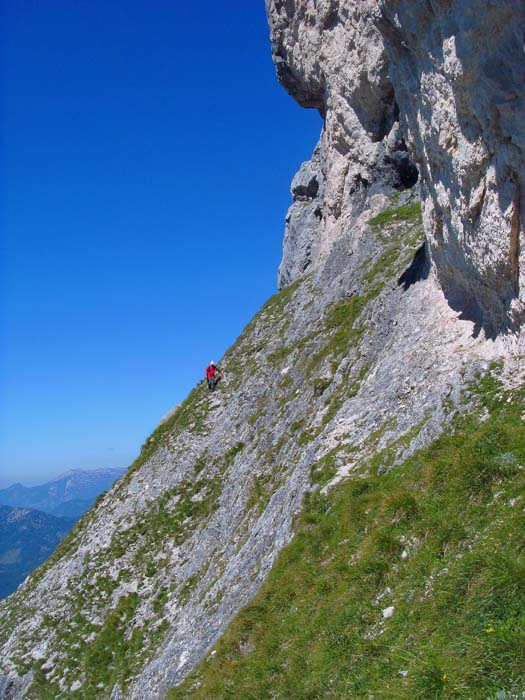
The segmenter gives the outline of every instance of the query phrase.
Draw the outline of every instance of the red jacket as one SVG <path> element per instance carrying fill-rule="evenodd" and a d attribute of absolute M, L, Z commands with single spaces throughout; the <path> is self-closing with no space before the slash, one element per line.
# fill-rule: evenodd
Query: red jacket
<path fill-rule="evenodd" d="M 208 378 L 213 378 L 215 375 L 217 371 L 217 367 L 214 365 L 211 365 L 207 366 L 205 371 L 207 379 Z"/>

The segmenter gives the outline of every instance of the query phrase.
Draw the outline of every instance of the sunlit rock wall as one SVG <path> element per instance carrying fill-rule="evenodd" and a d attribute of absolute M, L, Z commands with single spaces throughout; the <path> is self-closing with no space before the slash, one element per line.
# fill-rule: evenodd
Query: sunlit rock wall
<path fill-rule="evenodd" d="M 420 173 L 425 225 L 432 268 L 451 306 L 491 337 L 517 328 L 522 320 L 525 297 L 525 271 L 523 229 L 525 131 L 523 127 L 525 60 L 523 42 L 525 27 L 524 3 L 519 0 L 437 0 L 414 3 L 410 0 L 318 0 L 268 0 L 267 9 L 277 74 L 284 87 L 304 106 L 317 108 L 325 119 L 321 142 L 321 169 L 324 180 L 324 195 L 317 205 L 318 225 L 308 227 L 313 236 L 308 259 L 294 266 L 294 207 L 289 211 L 280 282 L 284 287 L 304 265 L 321 260 L 358 215 L 365 211 L 375 193 L 414 184 L 416 163 Z M 303 226 L 300 250 L 306 249 Z"/>

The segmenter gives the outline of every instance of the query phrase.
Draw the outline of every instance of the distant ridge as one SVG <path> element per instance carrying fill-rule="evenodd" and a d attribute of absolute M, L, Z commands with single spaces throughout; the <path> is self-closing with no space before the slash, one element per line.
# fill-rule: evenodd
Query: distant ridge
<path fill-rule="evenodd" d="M 0 505 L 23 508 L 28 508 L 59 516 L 78 518 L 87 510 L 101 493 L 109 489 L 118 478 L 123 475 L 126 470 L 121 468 L 103 468 L 92 470 L 72 469 L 43 484 L 29 487 L 17 483 L 5 489 L 0 490 Z"/>

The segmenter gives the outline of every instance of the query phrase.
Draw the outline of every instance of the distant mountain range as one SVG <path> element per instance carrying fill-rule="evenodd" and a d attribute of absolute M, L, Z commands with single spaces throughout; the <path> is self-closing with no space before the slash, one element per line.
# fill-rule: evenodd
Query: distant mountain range
<path fill-rule="evenodd" d="M 110 488 L 113 484 L 126 470 L 116 468 L 86 471 L 78 469 L 71 470 L 44 484 L 30 487 L 18 483 L 0 491 L 0 598 L 7 596 L 16 589 L 29 573 L 50 556 L 63 537 L 72 527 L 76 521 L 92 504 L 99 495 Z"/>
<path fill-rule="evenodd" d="M 0 598 L 5 597 L 15 590 L 28 574 L 49 557 L 61 540 L 73 526 L 77 519 L 73 518 L 58 517 L 45 513 L 25 508 L 15 508 L 0 505 Z"/>
<path fill-rule="evenodd" d="M 27 487 L 17 483 L 5 489 L 0 490 L 0 505 L 38 510 L 49 514 L 77 519 L 88 509 L 99 495 L 110 488 L 113 484 L 126 470 L 115 468 L 89 470 L 73 469 L 42 485 Z"/>

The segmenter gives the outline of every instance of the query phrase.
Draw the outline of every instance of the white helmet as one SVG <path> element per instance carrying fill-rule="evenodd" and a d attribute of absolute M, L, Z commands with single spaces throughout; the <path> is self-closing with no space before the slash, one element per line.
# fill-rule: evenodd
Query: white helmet
<path fill-rule="evenodd" d="M 210 365 L 215 365 L 214 361 L 212 361 L 214 360 L 210 361 Z"/>

